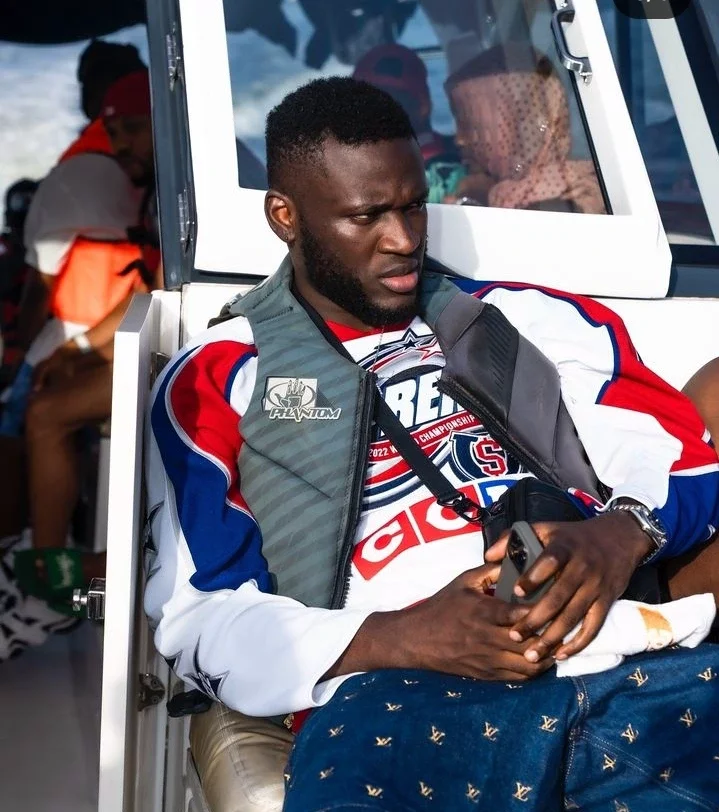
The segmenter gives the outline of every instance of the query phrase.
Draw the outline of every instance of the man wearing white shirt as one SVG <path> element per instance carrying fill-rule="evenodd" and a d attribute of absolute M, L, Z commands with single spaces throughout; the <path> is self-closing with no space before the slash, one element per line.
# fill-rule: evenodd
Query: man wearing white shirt
<path fill-rule="evenodd" d="M 425 272 L 426 186 L 421 155 L 407 116 L 385 93 L 350 79 L 314 82 L 286 98 L 269 116 L 267 220 L 290 254 L 278 273 L 237 303 L 238 315 L 192 340 L 167 366 L 156 384 L 150 413 L 148 582 L 145 601 L 158 648 L 181 678 L 247 716 L 283 717 L 298 735 L 286 772 L 286 810 L 351 809 L 498 809 L 602 808 L 636 800 L 668 812 L 679 796 L 690 809 L 711 808 L 714 752 L 719 746 L 716 648 L 653 654 L 593 677 L 556 678 L 552 667 L 589 647 L 640 562 L 675 557 L 706 542 L 719 513 L 719 465 L 700 419 L 687 400 L 642 365 L 618 316 L 589 299 L 527 285 L 457 282 L 466 293 L 494 306 L 558 370 L 563 400 L 599 477 L 613 492 L 606 505 L 588 508 L 586 521 L 535 524 L 546 551 L 516 588 L 527 594 L 554 577 L 553 586 L 530 608 L 491 597 L 507 536 L 485 553 L 481 528 L 441 505 L 372 420 L 374 398 L 381 397 L 454 488 L 484 508 L 530 472 L 488 429 L 483 418 L 437 387 L 450 354 L 439 344 L 432 305 L 447 283 Z M 354 362 L 340 361 L 316 328 L 316 316 Z M 251 810 L 254 786 L 236 793 Z M 703 635 L 715 612 L 710 595 Z"/>

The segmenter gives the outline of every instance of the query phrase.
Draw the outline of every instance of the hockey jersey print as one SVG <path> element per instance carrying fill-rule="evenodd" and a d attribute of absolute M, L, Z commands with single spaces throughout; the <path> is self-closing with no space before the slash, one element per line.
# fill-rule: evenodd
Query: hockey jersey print
<path fill-rule="evenodd" d="M 373 436 L 345 603 L 340 610 L 313 608 L 271 592 L 272 582 L 262 555 L 262 533 L 243 497 L 236 462 L 242 443 L 242 419 L 255 385 L 258 358 L 247 319 L 237 318 L 206 331 L 177 354 L 156 382 L 149 418 L 148 485 L 152 535 L 145 608 L 155 626 L 155 645 L 181 677 L 232 707 L 252 715 L 277 715 L 326 703 L 345 677 L 322 680 L 371 612 L 399 609 L 430 597 L 463 571 L 483 563 L 482 531 L 441 508 L 380 431 Z M 555 364 L 560 377 L 563 397 L 600 479 L 613 489 L 613 498 L 629 496 L 656 510 L 670 538 L 663 554 L 677 554 L 708 538 L 719 514 L 719 463 L 704 427 L 689 401 L 642 365 L 618 316 L 592 300 L 528 286 L 460 281 L 460 286 L 499 307 L 514 326 Z M 356 362 L 377 374 L 382 396 L 425 452 L 457 486 L 486 507 L 526 471 L 490 437 L 478 419 L 435 388 L 445 359 L 430 328 L 418 316 L 411 323 L 369 333 L 329 324 Z"/>
<path fill-rule="evenodd" d="M 375 425 L 369 456 L 362 511 L 356 535 L 346 606 L 383 610 L 400 609 L 435 593 L 463 571 L 483 564 L 483 537 L 477 525 L 466 522 L 448 508 L 442 508 L 391 443 Z M 432 462 L 459 489 L 476 502 L 488 507 L 517 477 L 524 475 L 519 465 L 487 433 L 479 420 L 435 387 L 445 361 L 435 336 L 419 317 L 408 325 L 388 332 L 365 335 L 339 325 L 331 325 L 359 365 L 375 372 L 382 397 Z"/>

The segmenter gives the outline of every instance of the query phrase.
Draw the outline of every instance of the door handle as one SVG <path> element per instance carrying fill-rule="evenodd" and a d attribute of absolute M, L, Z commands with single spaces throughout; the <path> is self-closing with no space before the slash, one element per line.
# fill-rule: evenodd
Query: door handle
<path fill-rule="evenodd" d="M 575 10 L 570 1 L 566 0 L 563 6 L 555 11 L 552 16 L 551 27 L 556 49 L 562 63 L 567 69 L 579 75 L 587 85 L 592 81 L 593 74 L 589 57 L 578 57 L 571 53 L 568 46 L 562 24 L 571 24 L 575 18 Z"/>
<path fill-rule="evenodd" d="M 90 583 L 87 592 L 77 589 L 73 590 L 72 603 L 73 611 L 77 613 L 81 612 L 84 607 L 86 609 L 88 619 L 96 621 L 104 620 L 105 600 L 105 578 L 93 578 Z"/>

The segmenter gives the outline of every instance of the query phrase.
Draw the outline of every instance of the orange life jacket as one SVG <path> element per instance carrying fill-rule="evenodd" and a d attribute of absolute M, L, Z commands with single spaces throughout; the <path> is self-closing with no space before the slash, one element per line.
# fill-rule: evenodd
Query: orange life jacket
<path fill-rule="evenodd" d="M 145 281 L 149 275 L 143 256 L 142 247 L 128 240 L 112 241 L 77 237 L 71 247 L 54 285 L 50 301 L 50 311 L 57 319 L 93 326 L 102 320 L 125 298 L 134 291 L 148 288 Z M 61 157 L 60 163 L 81 154 L 95 153 L 112 156 L 111 146 L 102 121 L 98 119 L 91 123 Z"/>

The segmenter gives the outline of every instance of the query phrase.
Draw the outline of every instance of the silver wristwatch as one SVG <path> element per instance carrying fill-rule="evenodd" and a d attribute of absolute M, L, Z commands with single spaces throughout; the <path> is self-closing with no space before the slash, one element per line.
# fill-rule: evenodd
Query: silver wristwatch
<path fill-rule="evenodd" d="M 607 508 L 605 512 L 609 512 L 620 511 L 628 513 L 633 516 L 643 532 L 651 539 L 656 548 L 640 563 L 643 564 L 647 563 L 656 557 L 668 541 L 667 534 L 661 523 L 652 511 L 647 507 L 643 505 L 635 503 L 614 503 Z"/>

